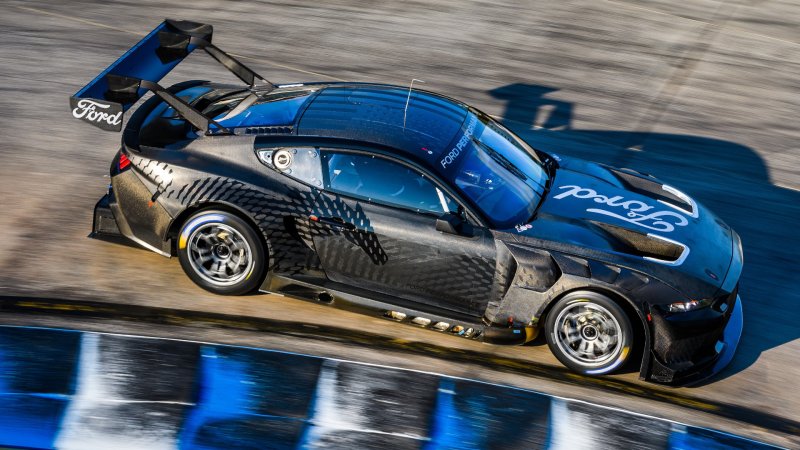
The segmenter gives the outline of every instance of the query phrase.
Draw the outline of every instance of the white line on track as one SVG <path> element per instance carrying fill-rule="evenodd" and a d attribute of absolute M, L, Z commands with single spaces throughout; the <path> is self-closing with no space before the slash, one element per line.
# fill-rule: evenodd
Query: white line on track
<path fill-rule="evenodd" d="M 787 185 L 785 184 L 778 183 L 774 183 L 774 186 L 782 188 L 791 190 L 798 191 L 800 192 L 800 187 Z"/>

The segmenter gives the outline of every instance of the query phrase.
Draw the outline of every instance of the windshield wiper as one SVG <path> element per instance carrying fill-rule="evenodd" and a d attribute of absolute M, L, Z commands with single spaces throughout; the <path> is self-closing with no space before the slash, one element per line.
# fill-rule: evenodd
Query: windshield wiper
<path fill-rule="evenodd" d="M 515 166 L 506 158 L 498 152 L 491 148 L 487 145 L 475 139 L 471 140 L 482 149 L 496 162 L 508 171 L 523 181 L 527 181 L 528 177 L 520 170 Z"/>

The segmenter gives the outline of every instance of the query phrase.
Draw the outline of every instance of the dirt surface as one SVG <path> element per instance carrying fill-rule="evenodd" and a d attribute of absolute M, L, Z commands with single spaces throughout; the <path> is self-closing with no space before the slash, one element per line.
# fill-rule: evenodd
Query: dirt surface
<path fill-rule="evenodd" d="M 528 2 L 524 7 L 496 2 L 337 2 L 229 3 L 199 1 L 186 8 L 166 7 L 154 2 L 133 3 L 4 1 L 0 25 L 0 224 L 4 237 L 0 250 L 0 295 L 31 295 L 189 309 L 329 325 L 523 359 L 557 367 L 545 345 L 520 348 L 491 347 L 277 296 L 215 297 L 192 285 L 175 262 L 146 251 L 87 239 L 94 202 L 105 192 L 107 168 L 121 138 L 70 118 L 67 99 L 165 17 L 202 21 L 215 25 L 214 43 L 239 56 L 271 81 L 282 82 L 341 79 L 406 84 L 413 78 L 425 80 L 425 87 L 466 101 L 504 120 L 536 147 L 653 173 L 707 205 L 742 235 L 746 257 L 741 290 L 745 313 L 745 331 L 735 360 L 720 378 L 701 387 L 673 389 L 638 382 L 634 372 L 608 378 L 638 384 L 641 389 L 738 406 L 793 420 L 800 415 L 800 391 L 792 388 L 800 377 L 800 308 L 797 226 L 800 222 L 800 129 L 796 120 L 800 105 L 800 4 L 766 0 L 753 5 L 707 0 L 693 0 L 679 4 L 659 1 Z M 559 383 L 438 363 L 438 372 L 500 381 L 559 394 Z M 236 81 L 205 54 L 191 57 L 164 80 L 164 85 L 190 78 Z M 629 398 L 629 408 L 687 422 L 709 420 L 707 414 Z M 772 435 L 757 427 L 720 422 L 724 428 L 785 445 L 800 445 L 796 437 Z M 350 359 L 372 358 L 364 348 L 330 344 L 325 355 Z M 568 388 L 570 396 L 614 405 L 618 397 L 590 389 Z M 419 368 L 437 359 L 397 356 L 391 363 Z M 295 341 L 284 336 L 263 344 L 291 349 Z M 224 340 L 224 332 L 214 330 L 208 340 Z"/>

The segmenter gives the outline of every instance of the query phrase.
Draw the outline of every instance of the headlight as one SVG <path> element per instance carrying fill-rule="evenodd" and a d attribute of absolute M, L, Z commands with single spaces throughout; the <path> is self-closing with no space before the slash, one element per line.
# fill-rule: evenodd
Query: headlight
<path fill-rule="evenodd" d="M 678 302 L 668 305 L 668 311 L 672 313 L 682 312 L 686 312 L 695 310 L 706 307 L 711 305 L 711 300 L 693 300 L 686 302 Z"/>

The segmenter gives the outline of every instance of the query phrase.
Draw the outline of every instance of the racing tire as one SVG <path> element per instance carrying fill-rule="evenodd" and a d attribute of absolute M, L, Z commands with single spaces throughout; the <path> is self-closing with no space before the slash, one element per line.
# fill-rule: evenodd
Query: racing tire
<path fill-rule="evenodd" d="M 196 213 L 187 219 L 180 230 L 177 253 L 182 267 L 187 276 L 199 286 L 206 290 L 219 295 L 242 295 L 250 293 L 257 289 L 265 276 L 267 264 L 264 246 L 256 231 L 240 217 L 225 211 L 215 210 L 206 210 Z"/>
<path fill-rule="evenodd" d="M 567 295 L 559 300 L 549 312 L 545 321 L 546 340 L 551 351 L 562 364 L 577 372 L 588 375 L 597 375 L 608 374 L 625 365 L 632 352 L 634 333 L 628 316 L 618 304 L 604 295 L 594 292 L 576 292 Z"/>

